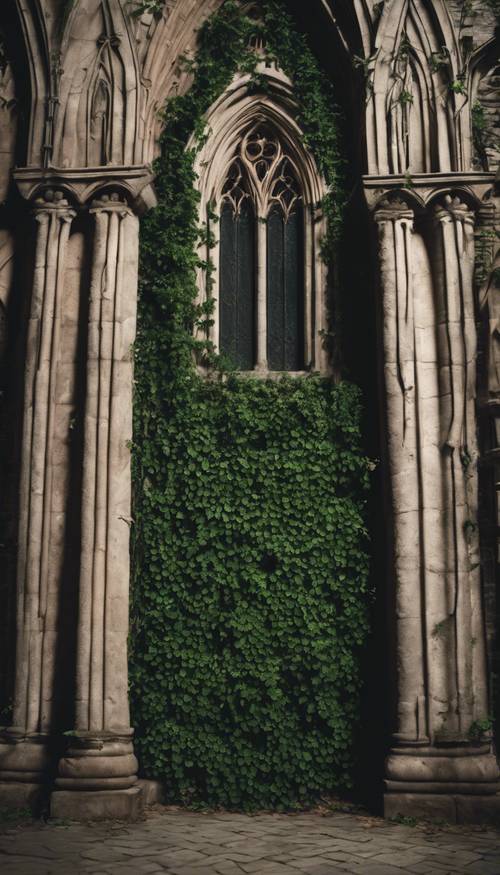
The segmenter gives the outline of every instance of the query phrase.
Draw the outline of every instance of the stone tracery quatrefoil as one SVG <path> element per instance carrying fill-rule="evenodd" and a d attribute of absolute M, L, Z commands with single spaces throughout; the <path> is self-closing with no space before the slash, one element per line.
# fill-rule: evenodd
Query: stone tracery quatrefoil
<path fill-rule="evenodd" d="M 253 128 L 242 138 L 237 157 L 231 163 L 222 192 L 223 200 L 232 204 L 235 215 L 239 214 L 243 202 L 249 197 L 252 190 L 255 195 L 259 210 L 265 217 L 273 205 L 279 205 L 287 222 L 301 197 L 301 193 L 295 170 L 290 158 L 286 153 L 277 135 L 266 126 L 259 125 Z"/>

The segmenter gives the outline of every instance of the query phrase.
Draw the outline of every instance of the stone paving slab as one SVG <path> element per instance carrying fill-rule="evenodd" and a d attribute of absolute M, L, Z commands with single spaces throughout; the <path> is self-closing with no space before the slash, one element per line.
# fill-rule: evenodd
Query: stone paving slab
<path fill-rule="evenodd" d="M 355 814 L 322 811 L 296 815 L 268 814 L 197 813 L 158 806 L 149 808 L 143 821 L 133 826 L 114 823 L 86 824 L 58 821 L 9 823 L 0 828 L 0 875 L 154 875 L 320 875 L 354 874 L 363 875 L 500 875 L 500 832 L 490 828 L 391 824 L 381 819 Z"/>

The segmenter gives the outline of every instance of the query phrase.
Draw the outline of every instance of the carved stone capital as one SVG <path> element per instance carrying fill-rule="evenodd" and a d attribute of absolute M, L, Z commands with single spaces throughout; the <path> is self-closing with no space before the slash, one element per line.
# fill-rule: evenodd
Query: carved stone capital
<path fill-rule="evenodd" d="M 132 165 L 130 166 L 105 166 L 93 168 L 20 168 L 14 172 L 14 178 L 21 194 L 25 199 L 37 203 L 41 198 L 46 199 L 47 192 L 53 192 L 54 196 L 60 194 L 78 207 L 85 207 L 97 198 L 102 201 L 103 197 L 102 192 L 118 194 L 137 215 L 142 215 L 157 204 L 153 186 L 154 176 L 150 167 L 145 165 Z"/>
<path fill-rule="evenodd" d="M 447 193 L 435 203 L 433 216 L 434 220 L 439 223 L 453 221 L 464 222 L 474 226 L 475 215 L 466 202 L 462 198 L 455 194 Z"/>
<path fill-rule="evenodd" d="M 397 221 L 406 220 L 412 223 L 414 216 L 414 211 L 401 192 L 396 192 L 390 194 L 381 201 L 380 201 L 374 214 L 374 218 L 377 223 L 388 221 Z"/>
<path fill-rule="evenodd" d="M 104 212 L 115 212 L 122 216 L 133 214 L 128 205 L 126 198 L 118 191 L 106 192 L 101 194 L 91 202 L 89 213 L 94 214 Z"/>
<path fill-rule="evenodd" d="M 76 215 L 76 211 L 70 204 L 65 196 L 64 190 L 47 188 L 40 191 L 37 197 L 35 197 L 32 203 L 32 212 L 35 219 L 38 223 L 43 223 L 48 220 L 50 215 L 55 215 L 63 222 L 71 222 Z"/>
<path fill-rule="evenodd" d="M 370 210 L 374 212 L 378 209 L 382 199 L 392 193 L 399 193 L 406 190 L 411 201 L 423 209 L 440 193 L 444 195 L 450 191 L 459 192 L 479 207 L 495 183 L 495 174 L 491 172 L 476 171 L 474 172 L 452 172 L 420 173 L 408 175 L 367 175 L 363 177 L 363 185 L 366 202 Z"/>

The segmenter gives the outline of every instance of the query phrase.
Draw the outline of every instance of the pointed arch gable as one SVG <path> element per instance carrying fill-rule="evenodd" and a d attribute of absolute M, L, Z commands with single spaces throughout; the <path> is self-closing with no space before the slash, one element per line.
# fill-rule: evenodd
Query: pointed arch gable
<path fill-rule="evenodd" d="M 198 270 L 198 287 L 200 304 L 210 295 L 215 306 L 210 337 L 215 347 L 219 349 L 220 329 L 224 332 L 224 288 L 224 276 L 218 267 L 226 249 L 227 233 L 239 235 L 238 228 L 232 229 L 226 208 L 229 204 L 239 226 L 240 205 L 249 203 L 255 219 L 256 271 L 256 288 L 255 369 L 266 373 L 282 360 L 284 370 L 300 370 L 311 366 L 323 371 L 329 366 L 321 338 L 326 322 L 326 269 L 320 254 L 326 224 L 320 205 L 328 189 L 311 153 L 303 144 L 303 136 L 296 119 L 297 108 L 293 98 L 292 84 L 279 69 L 262 65 L 269 84 L 265 93 L 253 94 L 248 88 L 251 76 L 237 74 L 231 84 L 206 113 L 206 138 L 196 157 L 194 166 L 200 192 L 199 221 L 207 224 L 216 242 L 210 251 L 199 250 L 202 264 L 210 259 L 215 267 L 208 289 L 204 269 Z M 278 302 L 272 312 L 269 297 L 273 263 L 264 253 L 275 243 L 278 248 L 281 234 L 296 253 L 297 267 L 289 275 L 303 275 L 303 287 L 288 288 L 289 300 L 297 301 L 302 316 L 294 328 L 297 347 L 280 348 L 280 317 L 275 314 L 283 304 Z M 292 210 L 278 198 L 276 186 L 282 163 L 288 161 L 297 189 L 291 196 Z M 256 145 L 262 141 L 276 143 L 266 168 L 261 174 L 247 147 L 256 139 Z M 228 181 L 236 162 L 240 169 L 242 191 L 237 203 L 228 196 Z M 251 344 L 248 338 L 241 361 L 249 362 Z M 272 336 L 274 340 L 273 350 L 267 343 Z M 251 311 L 247 302 L 244 309 L 247 314 Z M 250 286 L 245 295 L 254 294 Z M 187 148 L 195 146 L 193 139 Z M 243 216 L 246 228 L 249 220 Z"/>
<path fill-rule="evenodd" d="M 326 191 L 326 186 L 317 169 L 312 154 L 301 145 L 301 130 L 294 117 L 294 106 L 289 85 L 284 90 L 282 77 L 278 78 L 272 68 L 267 68 L 270 76 L 279 88 L 267 95 L 253 95 L 248 92 L 249 75 L 237 76 L 227 91 L 211 106 L 206 115 L 206 125 L 209 135 L 206 142 L 197 155 L 195 169 L 198 176 L 203 211 L 209 202 L 218 200 L 217 191 L 223 171 L 228 169 L 243 134 L 257 122 L 269 123 L 283 139 L 296 167 L 307 203 L 311 205 L 320 202 Z"/>
<path fill-rule="evenodd" d="M 129 28 L 130 18 L 117 0 L 81 0 L 68 16 L 61 43 L 62 72 L 60 86 L 60 104 L 54 139 L 54 163 L 61 167 L 98 164 L 132 164 L 140 162 L 142 150 L 139 133 L 140 102 L 142 93 L 135 42 Z M 102 131 L 97 135 L 98 126 L 93 115 L 96 102 L 100 104 L 98 112 L 102 118 Z M 108 96 L 106 101 L 99 100 L 106 90 Z"/>
<path fill-rule="evenodd" d="M 33 0 L 29 3 L 18 0 L 6 0 L 7 6 L 5 20 L 7 42 L 11 49 L 13 69 L 18 86 L 16 95 L 23 106 L 22 123 L 19 134 L 18 162 L 33 166 L 43 164 L 46 113 L 48 101 L 52 93 L 49 40 L 43 6 L 40 0 Z"/>
<path fill-rule="evenodd" d="M 466 101 L 460 91 L 451 86 L 462 77 L 462 61 L 460 47 L 447 7 L 441 0 L 431 3 L 426 0 L 390 0 L 385 5 L 377 32 L 373 82 L 373 99 L 368 102 L 367 111 L 368 146 L 368 172 L 384 174 L 401 172 L 402 157 L 395 161 L 393 145 L 393 117 L 397 115 L 396 101 L 417 106 L 420 115 L 416 127 L 416 135 L 427 142 L 426 150 L 417 162 L 415 155 L 406 170 L 412 172 L 426 172 L 468 169 L 470 161 L 470 148 L 469 137 L 465 135 L 462 117 Z M 388 107 L 387 95 L 397 90 L 402 55 L 406 55 L 407 65 L 415 74 L 404 94 L 396 94 L 394 103 Z"/>

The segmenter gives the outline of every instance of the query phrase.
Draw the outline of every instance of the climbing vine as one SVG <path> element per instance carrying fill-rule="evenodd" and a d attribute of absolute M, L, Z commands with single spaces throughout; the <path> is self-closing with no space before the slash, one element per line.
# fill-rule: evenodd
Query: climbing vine
<path fill-rule="evenodd" d="M 265 38 L 266 51 L 292 79 L 303 136 L 330 188 L 324 206 L 328 224 L 324 258 L 330 259 L 341 230 L 342 157 L 331 88 L 303 37 L 280 2 L 265 2 L 258 18 L 245 16 L 238 4 L 229 0 L 200 28 L 196 58 L 184 59 L 193 77 L 189 91 L 168 101 L 156 180 L 159 206 L 142 221 L 140 299 L 136 360 L 133 454 L 134 514 L 130 675 L 134 725 L 143 773 L 164 780 L 169 800 L 247 808 L 291 805 L 312 800 L 323 792 L 350 785 L 360 685 L 359 655 L 368 630 L 367 539 L 363 515 L 370 465 L 361 446 L 359 390 L 348 382 L 335 383 L 315 373 L 300 379 L 260 380 L 226 372 L 206 342 L 194 339 L 192 326 L 211 318 L 211 305 L 196 306 L 197 244 L 200 238 L 194 159 L 205 135 L 205 113 L 239 70 L 251 73 L 250 90 L 265 88 L 250 42 L 257 29 Z M 196 355 L 211 360 L 211 379 L 200 377 L 193 362 Z"/>
<path fill-rule="evenodd" d="M 494 14 L 498 23 L 500 20 L 500 0 L 485 0 L 486 4 Z"/>

